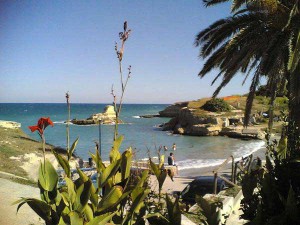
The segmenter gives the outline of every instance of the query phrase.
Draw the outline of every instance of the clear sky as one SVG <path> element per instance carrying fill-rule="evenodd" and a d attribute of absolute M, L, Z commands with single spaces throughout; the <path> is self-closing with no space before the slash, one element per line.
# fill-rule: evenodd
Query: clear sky
<path fill-rule="evenodd" d="M 211 87 L 210 84 L 217 72 L 213 72 L 201 80 L 197 75 L 203 64 L 203 60 L 198 58 L 199 49 L 193 46 L 195 35 L 210 24 L 218 19 L 228 15 L 230 7 L 226 5 L 215 7 L 205 8 L 200 0 L 189 0 L 183 1 L 165 0 L 145 1 L 138 0 L 124 1 L 83 1 L 29 1 L 0 1 L 0 102 L 65 102 L 65 92 L 69 91 L 73 103 L 105 103 L 112 102 L 111 87 L 113 83 L 118 97 L 120 87 L 119 83 L 118 64 L 114 49 L 114 41 L 119 41 L 118 34 L 122 30 L 124 21 L 128 20 L 128 27 L 133 30 L 127 42 L 123 63 L 124 68 L 132 64 L 132 74 L 125 97 L 125 103 L 173 103 L 179 101 L 198 99 L 211 96 L 217 85 Z M 221 92 L 221 96 L 246 93 L 249 85 L 242 86 L 243 75 L 239 75 Z"/>

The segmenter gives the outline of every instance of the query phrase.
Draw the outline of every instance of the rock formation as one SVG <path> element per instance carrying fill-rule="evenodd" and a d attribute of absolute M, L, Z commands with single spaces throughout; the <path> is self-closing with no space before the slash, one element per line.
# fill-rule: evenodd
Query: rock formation
<path fill-rule="evenodd" d="M 169 122 L 164 124 L 162 127 L 163 130 L 172 130 L 176 134 L 190 135 L 197 136 L 215 136 L 219 135 L 237 138 L 243 138 L 247 139 L 249 138 L 258 139 L 262 139 L 264 136 L 263 132 L 259 129 L 254 128 L 248 129 L 244 129 L 241 125 L 243 120 L 242 116 L 238 114 L 233 116 L 223 116 L 222 113 L 217 113 L 197 114 L 195 109 L 184 107 L 178 111 L 176 116 L 172 118 Z"/>
<path fill-rule="evenodd" d="M 180 114 L 179 113 L 182 108 L 187 106 L 188 104 L 188 102 L 179 102 L 181 103 L 176 103 L 172 105 L 169 106 L 163 110 L 159 112 L 160 117 L 175 117 Z"/>
<path fill-rule="evenodd" d="M 116 121 L 116 114 L 114 110 L 114 107 L 110 105 L 107 105 L 104 109 L 102 113 L 99 113 L 91 115 L 89 118 L 85 119 L 79 119 L 81 120 L 74 119 L 71 121 L 73 124 L 82 125 L 87 125 L 98 124 L 100 120 L 101 125 L 102 124 L 114 124 Z M 121 119 L 120 121 L 119 119 L 119 123 L 122 123 Z"/>

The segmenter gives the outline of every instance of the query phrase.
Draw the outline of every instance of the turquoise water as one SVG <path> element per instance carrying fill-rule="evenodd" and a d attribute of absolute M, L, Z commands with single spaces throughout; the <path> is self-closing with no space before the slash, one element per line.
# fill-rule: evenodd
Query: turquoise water
<path fill-rule="evenodd" d="M 165 132 L 160 130 L 157 125 L 168 121 L 168 118 L 139 118 L 138 115 L 156 114 L 168 105 L 150 104 L 124 104 L 122 111 L 121 118 L 126 124 L 119 125 L 119 133 L 126 136 L 120 150 L 123 151 L 130 146 L 135 150 L 137 159 L 143 159 L 149 157 L 147 155 L 156 156 L 158 147 L 166 145 L 170 151 L 173 143 L 176 143 L 177 147 L 175 154 L 176 164 L 179 166 L 180 174 L 183 175 L 189 171 L 200 171 L 204 168 L 220 164 L 226 158 L 231 155 L 238 158 L 256 151 L 264 145 L 263 141 L 256 140 L 246 141 L 224 137 L 201 137 L 173 135 L 169 132 Z M 67 119 L 67 111 L 66 104 L 42 104 L 38 103 L 34 104 L 26 103 L 0 103 L 0 120 L 10 120 L 22 123 L 22 128 L 28 135 L 39 141 L 39 137 L 37 133 L 31 133 L 27 126 L 35 125 L 40 117 L 50 117 L 54 123 L 54 127 L 48 127 L 45 132 L 46 136 L 46 141 L 56 146 L 66 147 L 66 127 L 63 122 Z M 70 125 L 71 143 L 79 136 L 79 141 L 76 152 L 79 156 L 85 159 L 89 159 L 89 151 L 94 153 L 95 149 L 94 141 L 98 141 L 99 137 L 99 129 L 98 125 L 86 126 Z M 71 118 L 83 119 L 87 118 L 92 114 L 101 112 L 107 104 L 71 104 Z M 101 125 L 102 146 L 102 156 L 104 160 L 108 160 L 108 155 L 112 145 L 114 125 Z"/>

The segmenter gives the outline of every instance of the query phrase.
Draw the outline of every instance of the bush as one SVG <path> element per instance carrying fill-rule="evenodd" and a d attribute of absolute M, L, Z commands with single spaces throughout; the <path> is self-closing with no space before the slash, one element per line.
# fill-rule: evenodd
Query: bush
<path fill-rule="evenodd" d="M 205 103 L 201 108 L 207 111 L 216 112 L 227 112 L 231 111 L 231 106 L 222 99 L 218 98 L 213 98 Z"/>

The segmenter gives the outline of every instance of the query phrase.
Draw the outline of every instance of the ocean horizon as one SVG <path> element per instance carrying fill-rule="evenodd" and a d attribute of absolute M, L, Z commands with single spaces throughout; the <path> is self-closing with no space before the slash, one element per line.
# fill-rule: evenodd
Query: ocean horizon
<path fill-rule="evenodd" d="M 135 151 L 135 159 L 139 160 L 157 156 L 157 150 L 162 146 L 166 146 L 169 150 L 165 152 L 166 156 L 172 151 L 171 145 L 175 142 L 178 149 L 174 152 L 180 175 L 190 174 L 192 170 L 195 173 L 220 164 L 231 155 L 237 159 L 255 152 L 262 148 L 266 142 L 259 140 L 252 140 L 246 141 L 219 136 L 207 137 L 175 135 L 167 131 L 162 131 L 159 125 L 168 121 L 170 118 L 153 117 L 155 118 L 139 118 L 142 115 L 156 114 L 170 104 L 124 104 L 122 110 L 120 118 L 126 123 L 119 125 L 119 133 L 125 137 L 120 149 L 121 152 L 130 147 Z M 66 126 L 64 122 L 67 120 L 67 108 L 65 103 L 0 103 L 0 120 L 8 120 L 21 123 L 22 130 L 34 139 L 39 140 L 38 133 L 31 133 L 27 126 L 35 125 L 40 117 L 49 117 L 54 123 L 54 127 L 48 127 L 45 132 L 47 142 L 55 146 L 66 147 Z M 71 143 L 79 136 L 79 141 L 76 150 L 76 154 L 86 160 L 90 157 L 90 152 L 95 153 L 95 142 L 99 140 L 99 125 L 80 126 L 71 124 L 70 129 L 70 137 Z M 71 103 L 71 119 L 87 119 L 91 114 L 102 112 L 106 104 L 80 103 Z M 101 125 L 101 142 L 102 158 L 107 161 L 112 144 L 114 128 L 114 125 Z"/>

